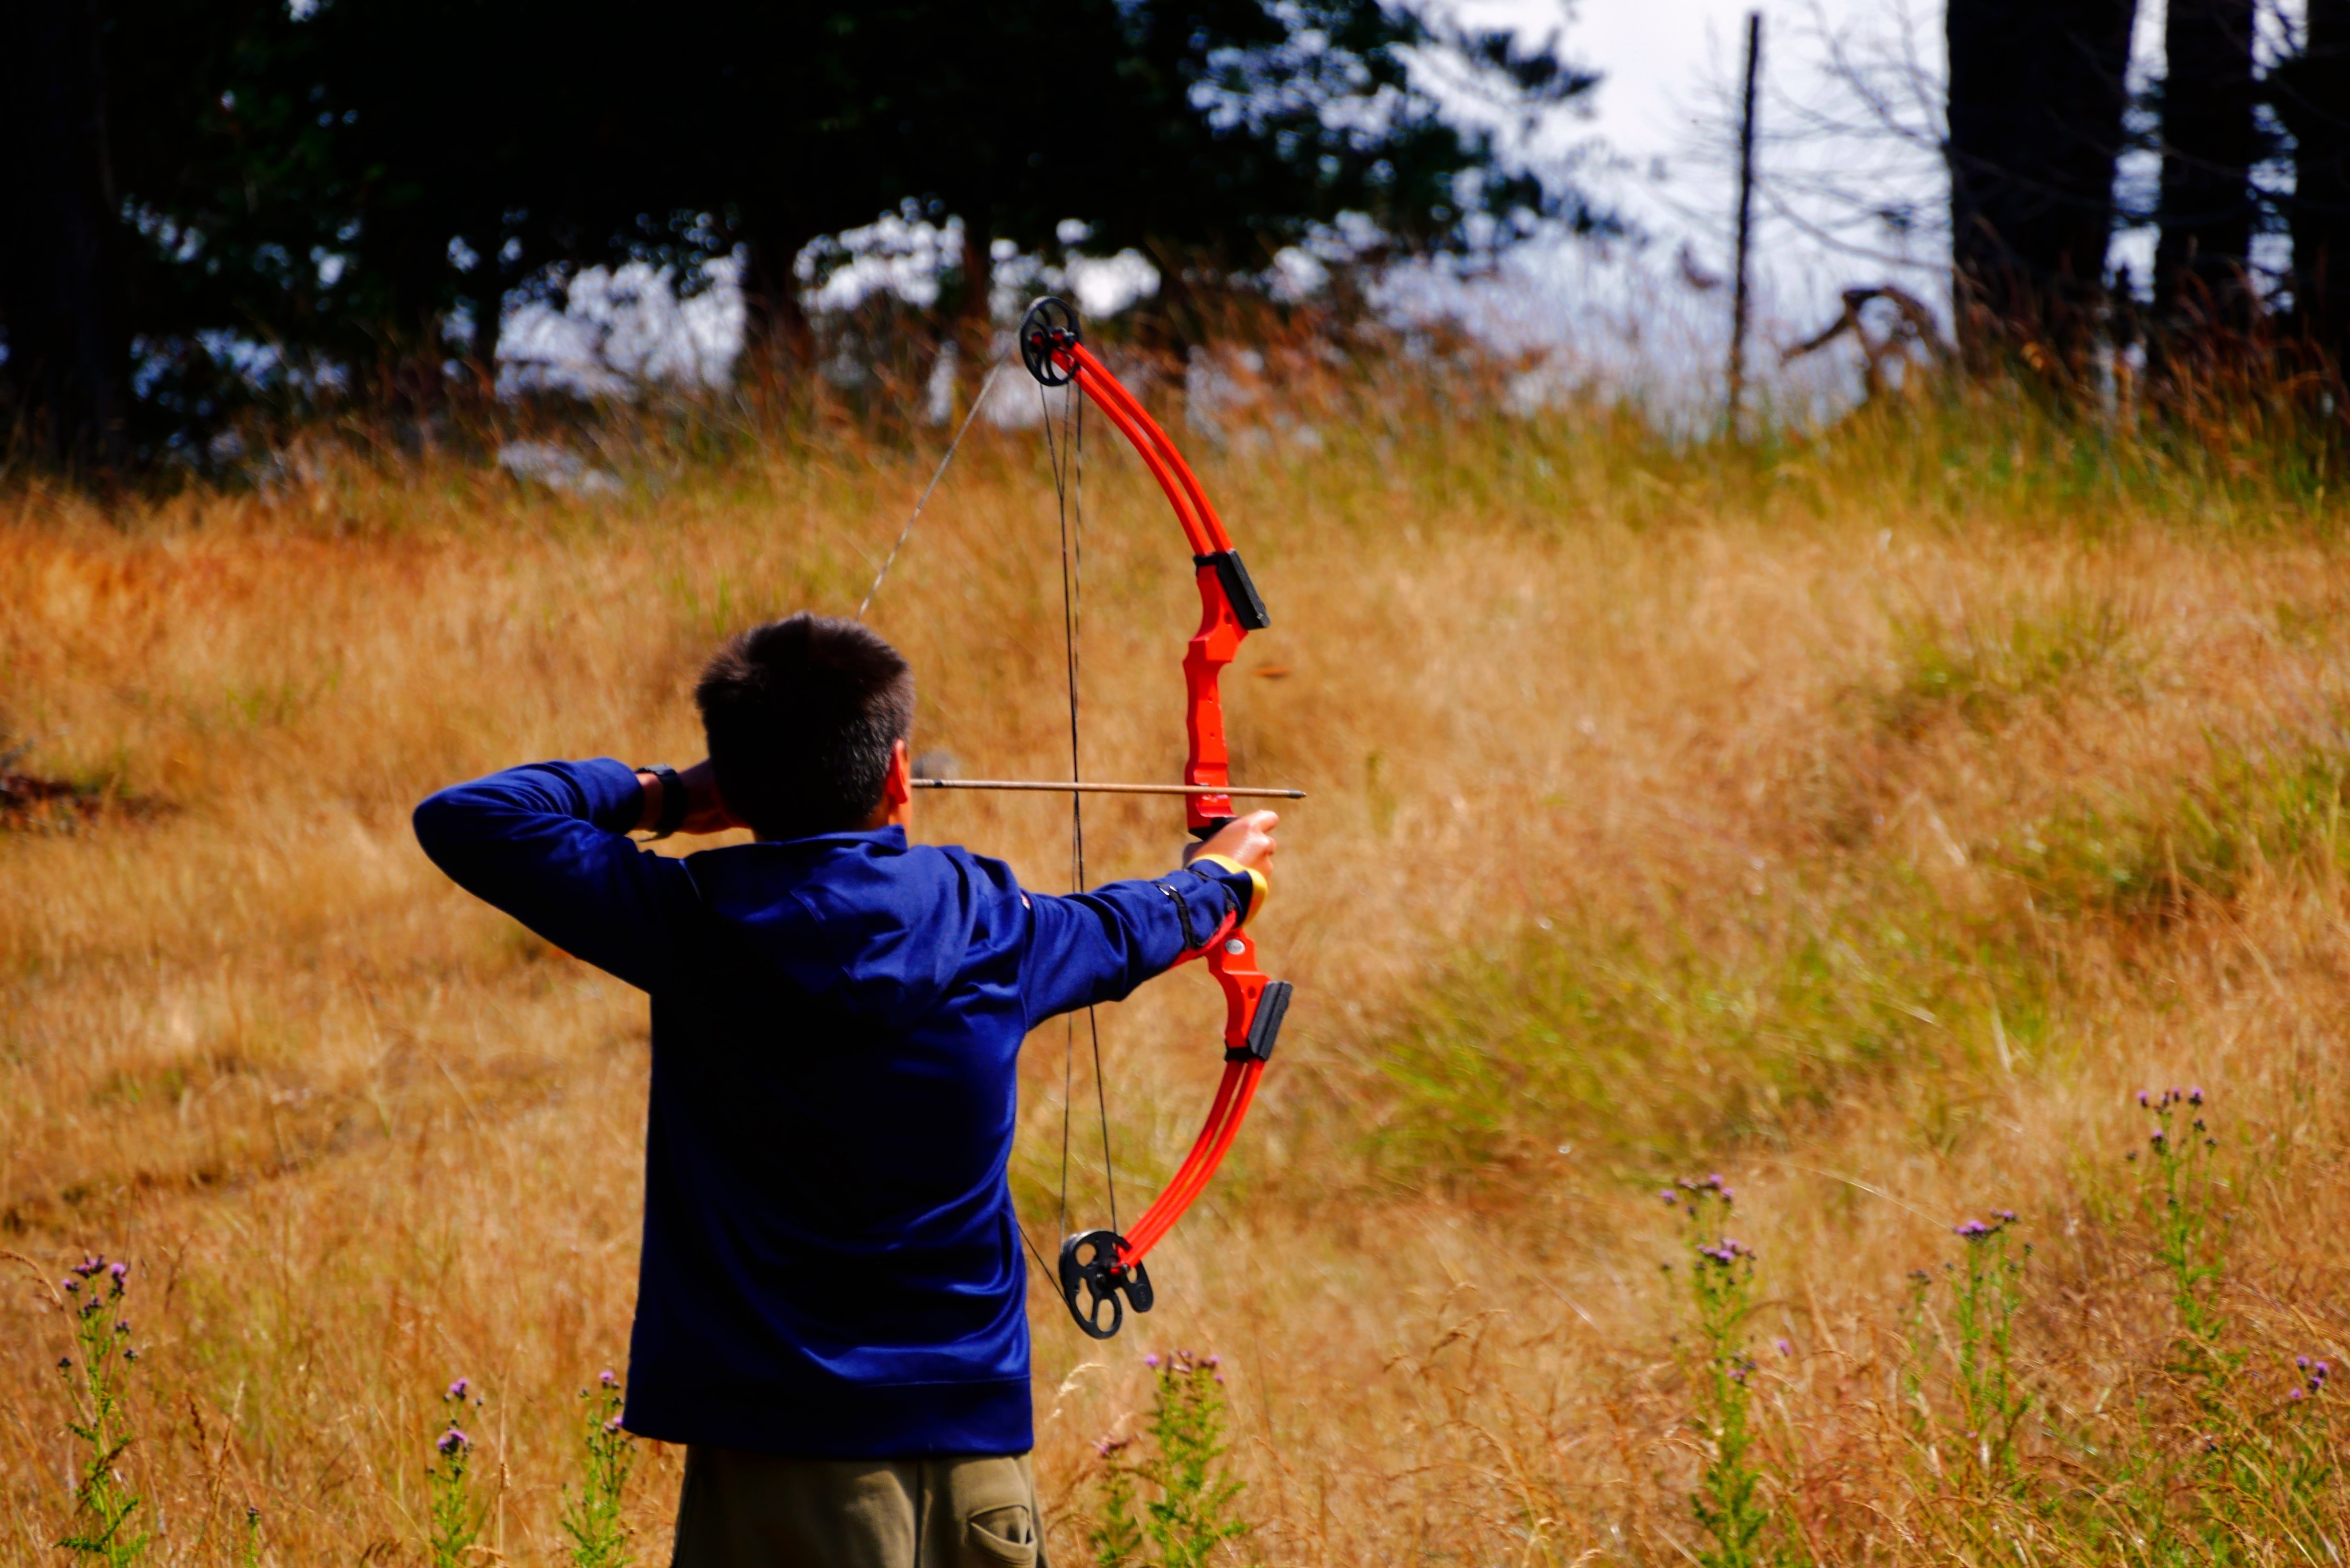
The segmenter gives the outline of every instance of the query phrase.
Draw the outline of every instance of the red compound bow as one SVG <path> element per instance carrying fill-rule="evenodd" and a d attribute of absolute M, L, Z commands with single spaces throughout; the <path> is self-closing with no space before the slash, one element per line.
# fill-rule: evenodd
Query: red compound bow
<path fill-rule="evenodd" d="M 1077 778 L 1076 587 L 1066 487 L 1072 469 L 1080 472 L 1084 404 L 1074 393 L 1066 410 L 1068 446 L 1055 449 L 1055 472 L 1062 503 L 1065 609 L 1068 648 L 1073 778 L 1065 784 L 917 778 L 917 787 L 1174 794 L 1185 796 L 1191 833 L 1203 841 L 1233 818 L 1233 795 L 1302 797 L 1301 791 L 1237 787 L 1231 781 L 1219 680 L 1248 634 L 1269 625 L 1265 607 L 1222 523 L 1191 470 L 1158 423 L 1084 342 L 1076 314 L 1060 299 L 1046 297 L 1031 306 L 1017 336 L 1023 363 L 1043 389 L 1074 387 L 1128 440 L 1165 493 L 1190 545 L 1202 616 L 1186 650 L 1188 758 L 1181 785 L 1086 783 Z M 1129 1232 L 1117 1230 L 1115 1185 L 1109 1187 L 1112 1226 L 1066 1236 L 1060 1249 L 1057 1273 L 1063 1297 L 1080 1329 L 1099 1340 L 1119 1332 L 1127 1307 L 1148 1313 L 1155 1299 L 1144 1259 L 1203 1191 L 1237 1137 L 1274 1044 L 1291 998 L 1290 982 L 1270 980 L 1256 967 L 1254 944 L 1230 915 L 1204 940 L 1178 957 L 1177 965 L 1202 958 L 1226 996 L 1224 1071 L 1202 1128 L 1179 1168 Z M 959 431 L 858 609 L 861 620 L 962 441 Z M 1073 804 L 1073 859 L 1080 891 L 1084 882 L 1082 814 Z M 962 427 L 967 431 L 994 379 L 993 371 Z M 1066 1224 L 1066 1115 L 1064 1109 L 1063 1209 Z M 1105 1162 L 1108 1160 L 1107 1105 L 1102 1109 Z M 1095 1050 L 1097 1098 L 1100 1083 L 1097 1033 Z"/>
<path fill-rule="evenodd" d="M 1182 784 L 1195 791 L 1231 784 L 1219 677 L 1248 634 L 1270 624 L 1265 607 L 1225 528 L 1194 473 L 1162 429 L 1082 340 L 1080 324 L 1068 305 L 1049 296 L 1032 306 L 1019 330 L 1019 348 L 1027 371 L 1045 387 L 1076 386 L 1133 446 L 1167 497 L 1190 545 L 1202 615 L 1184 656 L 1189 747 Z M 1128 1233 L 1096 1229 L 1065 1238 L 1057 1271 L 1064 1298 L 1079 1326 L 1097 1340 L 1118 1334 L 1127 1304 L 1147 1313 L 1155 1298 L 1143 1260 L 1201 1193 L 1234 1141 L 1274 1048 L 1292 995 L 1289 981 L 1270 980 L 1257 967 L 1254 944 L 1230 917 L 1199 946 L 1181 954 L 1178 964 L 1202 957 L 1226 999 L 1224 1071 L 1202 1128 L 1170 1182 Z M 1185 795 L 1189 830 L 1200 840 L 1211 836 L 1235 815 L 1228 794 L 1197 792 Z"/>

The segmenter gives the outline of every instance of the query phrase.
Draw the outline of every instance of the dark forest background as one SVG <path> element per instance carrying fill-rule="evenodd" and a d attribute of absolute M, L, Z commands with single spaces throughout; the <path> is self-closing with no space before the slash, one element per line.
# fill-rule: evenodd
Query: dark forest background
<path fill-rule="evenodd" d="M 1408 69 L 1414 49 L 1447 50 L 1505 114 L 1537 115 L 1592 90 L 1606 62 L 1571 62 L 1557 43 L 1469 31 L 1380 0 L 1025 0 L 1020 4 L 710 5 L 673 18 L 596 0 L 560 8 L 486 0 L 14 0 L 0 10 L 0 415 L 17 457 L 94 470 L 149 463 L 255 401 L 300 410 L 331 400 L 413 412 L 489 380 L 503 303 L 556 294 L 578 267 L 634 259 L 674 265 L 689 282 L 712 257 L 735 257 L 747 303 L 749 364 L 788 379 L 814 351 L 796 263 L 812 244 L 889 212 L 962 221 L 966 254 L 936 313 L 941 334 L 985 333 L 989 245 L 1005 240 L 1037 256 L 1139 248 L 1162 276 L 1132 330 L 1178 350 L 1255 289 L 1280 248 L 1345 229 L 1347 266 L 1373 268 L 1399 255 L 1489 251 L 1544 226 L 1609 226 L 1573 186 L 1510 162 L 1490 136 L 1447 119 Z M 1969 370 L 2081 383 L 2099 351 L 2141 342 L 2158 376 L 2258 351 L 2331 386 L 2350 340 L 2350 0 L 2313 0 L 2283 60 L 2257 57 L 2254 0 L 2173 0 L 2167 16 L 2169 76 L 2134 104 L 2125 78 L 2137 0 L 1950 0 L 1946 86 L 1955 326 Z M 2149 293 L 2106 270 L 2116 227 L 2152 220 L 2161 234 Z M 2135 143 L 2160 153 L 2156 210 L 2133 213 L 2116 197 L 2116 160 Z M 2254 270 L 2255 235 L 2289 234 L 2289 273 Z"/>

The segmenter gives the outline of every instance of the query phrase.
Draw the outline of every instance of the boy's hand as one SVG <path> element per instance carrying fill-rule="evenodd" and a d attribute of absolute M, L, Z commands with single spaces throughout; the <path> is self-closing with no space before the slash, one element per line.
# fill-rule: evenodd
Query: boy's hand
<path fill-rule="evenodd" d="M 1260 810 L 1234 818 L 1207 840 L 1189 849 L 1184 857 L 1186 865 L 1197 855 L 1211 853 L 1225 857 L 1244 868 L 1267 873 L 1278 846 L 1273 836 L 1280 816 L 1273 810 Z"/>
<path fill-rule="evenodd" d="M 689 796 L 686 815 L 677 832 L 683 835 L 707 835 L 745 826 L 732 815 L 718 794 L 712 764 L 705 759 L 681 772 L 677 777 Z M 660 822 L 663 784 L 658 775 L 641 773 L 637 775 L 645 794 L 639 830 L 650 831 Z"/>

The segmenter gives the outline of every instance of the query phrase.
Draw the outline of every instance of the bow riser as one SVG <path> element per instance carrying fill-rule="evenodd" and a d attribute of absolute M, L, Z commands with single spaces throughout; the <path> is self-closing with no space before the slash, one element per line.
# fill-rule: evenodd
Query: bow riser
<path fill-rule="evenodd" d="M 1212 556 L 1195 569 L 1201 607 L 1201 625 L 1188 644 L 1182 666 L 1187 686 L 1187 729 L 1189 750 L 1183 778 L 1186 784 L 1211 785 L 1230 783 L 1229 760 L 1220 690 L 1220 675 L 1232 661 L 1246 634 L 1234 610 Z M 1219 794 L 1187 798 L 1187 825 L 1196 836 L 1205 837 L 1234 815 L 1230 796 Z"/>

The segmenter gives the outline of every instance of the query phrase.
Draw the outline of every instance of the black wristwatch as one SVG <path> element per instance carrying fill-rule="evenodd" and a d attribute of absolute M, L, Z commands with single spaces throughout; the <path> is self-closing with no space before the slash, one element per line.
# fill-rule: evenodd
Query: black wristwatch
<path fill-rule="evenodd" d="M 657 840 L 672 836 L 682 826 L 689 811 L 688 794 L 676 769 L 665 764 L 656 763 L 638 768 L 638 772 L 653 774 L 662 788 L 660 811 L 652 837 Z"/>

